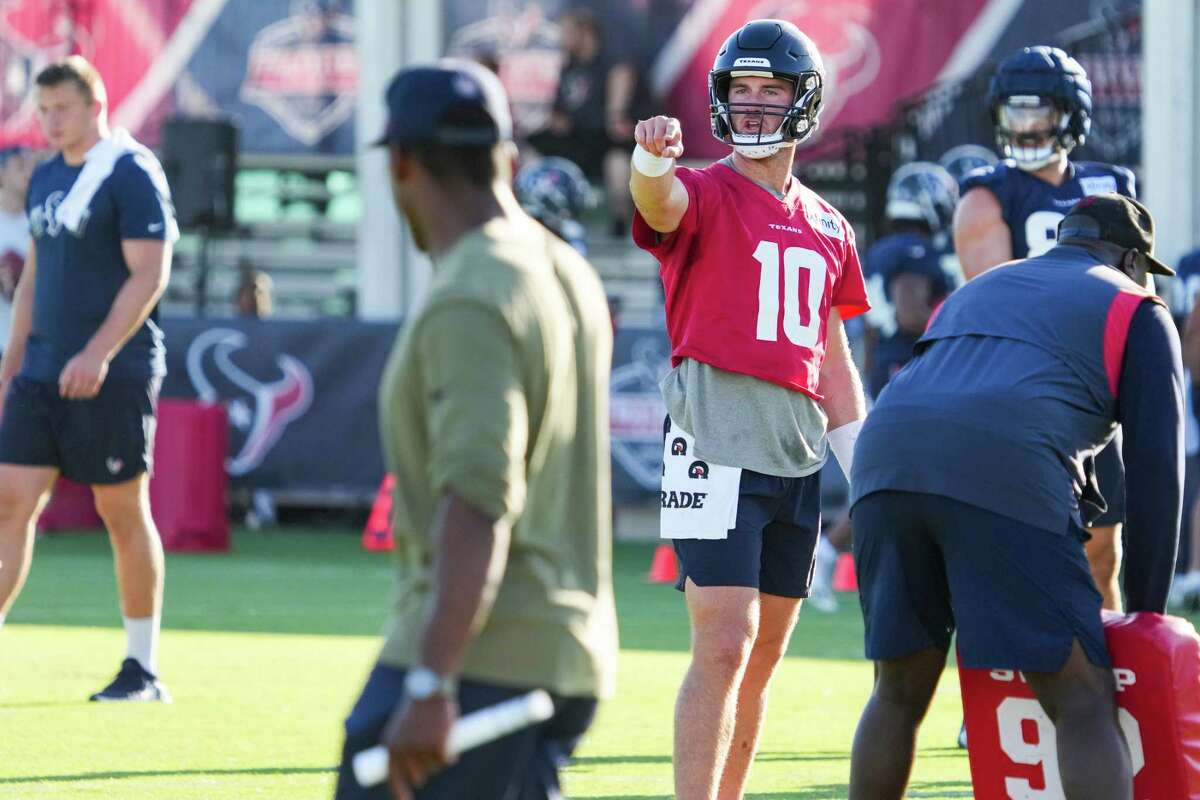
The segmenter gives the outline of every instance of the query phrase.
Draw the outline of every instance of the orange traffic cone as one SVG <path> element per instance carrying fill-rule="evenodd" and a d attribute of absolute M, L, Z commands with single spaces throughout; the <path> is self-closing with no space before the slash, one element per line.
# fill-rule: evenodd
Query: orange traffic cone
<path fill-rule="evenodd" d="M 852 553 L 841 553 L 836 564 L 833 579 L 833 590 L 841 592 L 858 591 L 854 561 Z"/>
<path fill-rule="evenodd" d="M 387 474 L 382 481 L 363 532 L 362 545 L 365 550 L 372 551 L 390 551 L 394 549 L 394 543 L 391 525 L 392 499 L 392 493 L 394 485 L 394 478 L 391 474 Z"/>
<path fill-rule="evenodd" d="M 658 545 L 655 550 L 648 578 L 652 583 L 674 583 L 678 576 L 678 567 L 673 545 L 665 543 Z"/>

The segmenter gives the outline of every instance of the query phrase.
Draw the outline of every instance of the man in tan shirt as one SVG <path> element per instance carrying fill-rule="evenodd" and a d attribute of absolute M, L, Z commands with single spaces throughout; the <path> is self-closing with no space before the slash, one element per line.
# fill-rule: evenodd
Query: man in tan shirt
<path fill-rule="evenodd" d="M 395 796 L 424 800 L 477 797 L 559 798 L 557 772 L 593 720 L 597 700 L 613 692 L 617 644 L 611 577 L 610 462 L 607 401 L 612 339 L 605 296 L 596 273 L 576 252 L 522 212 L 511 191 L 511 125 L 503 90 L 495 76 L 471 63 L 449 60 L 401 71 L 388 89 L 389 123 L 384 137 L 395 198 L 418 244 L 434 261 L 434 276 L 426 299 L 405 326 L 384 375 L 379 398 L 383 451 L 395 477 L 397 581 L 383 652 L 349 718 L 336 798 L 382 798 L 388 790 L 359 788 L 349 767 L 353 754 L 382 741 L 391 749 L 390 787 Z M 546 689 L 554 700 L 554 718 L 463 754 L 448 768 L 447 736 L 458 716 L 535 689 Z"/>

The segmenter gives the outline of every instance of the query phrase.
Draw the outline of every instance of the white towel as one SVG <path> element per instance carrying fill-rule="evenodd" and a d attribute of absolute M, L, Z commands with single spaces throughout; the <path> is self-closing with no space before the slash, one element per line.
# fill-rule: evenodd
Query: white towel
<path fill-rule="evenodd" d="M 72 233 L 77 235 L 88 214 L 89 206 L 97 190 L 112 172 L 118 159 L 126 153 L 142 147 L 125 128 L 114 128 L 109 137 L 103 138 L 85 154 L 85 164 L 78 177 L 56 211 L 56 219 Z"/>
<path fill-rule="evenodd" d="M 694 439 L 672 422 L 665 439 L 660 518 L 660 537 L 670 539 L 725 539 L 736 525 L 742 470 L 697 459 L 694 454 Z"/>

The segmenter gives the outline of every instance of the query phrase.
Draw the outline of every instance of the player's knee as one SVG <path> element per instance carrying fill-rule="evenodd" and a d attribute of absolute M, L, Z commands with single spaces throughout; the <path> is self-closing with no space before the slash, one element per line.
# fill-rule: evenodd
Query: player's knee
<path fill-rule="evenodd" d="M 7 528 L 11 527 L 24 528 L 31 520 L 38 509 L 41 498 L 39 493 L 26 487 L 7 483 L 0 481 L 0 524 Z"/>
<path fill-rule="evenodd" d="M 789 638 L 786 632 L 770 631 L 760 629 L 759 633 L 754 642 L 750 657 L 751 662 L 759 667 L 773 669 L 783 658 L 786 652 Z"/>
<path fill-rule="evenodd" d="M 746 664 L 753 646 L 754 631 L 751 625 L 733 623 L 723 628 L 713 627 L 695 632 L 693 645 L 694 657 L 711 669 L 732 674 L 737 673 Z"/>
<path fill-rule="evenodd" d="M 139 492 L 126 490 L 125 486 L 118 490 L 108 486 L 104 489 L 97 489 L 94 494 L 96 510 L 112 535 L 119 536 L 131 531 L 141 529 L 145 516 Z"/>

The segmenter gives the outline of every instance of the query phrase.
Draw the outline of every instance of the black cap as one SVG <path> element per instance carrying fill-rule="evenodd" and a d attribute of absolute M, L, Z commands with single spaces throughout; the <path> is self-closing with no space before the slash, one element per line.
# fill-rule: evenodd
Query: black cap
<path fill-rule="evenodd" d="M 1148 209 L 1137 201 L 1119 194 L 1109 192 L 1084 197 L 1070 209 L 1059 225 L 1057 238 L 1060 243 L 1070 239 L 1090 239 L 1101 240 L 1123 248 L 1136 250 L 1144 256 L 1148 272 L 1174 277 L 1175 270 L 1153 257 L 1154 233 L 1154 220 Z"/>
<path fill-rule="evenodd" d="M 493 73 L 476 63 L 460 59 L 444 59 L 432 64 L 401 69 L 392 80 L 386 93 L 388 117 L 385 133 L 371 145 L 397 144 L 402 145 L 439 144 L 453 146 L 487 146 L 512 138 L 512 126 L 507 97 L 500 81 Z"/>

